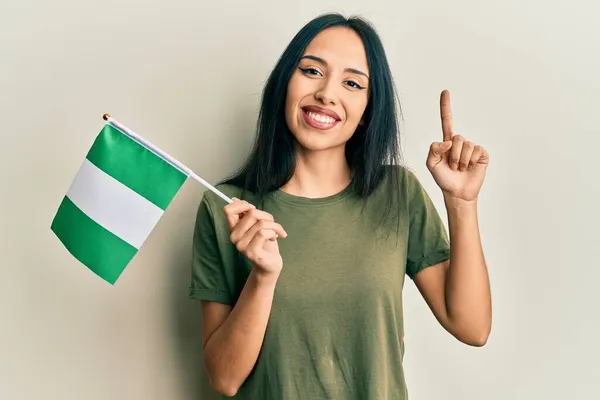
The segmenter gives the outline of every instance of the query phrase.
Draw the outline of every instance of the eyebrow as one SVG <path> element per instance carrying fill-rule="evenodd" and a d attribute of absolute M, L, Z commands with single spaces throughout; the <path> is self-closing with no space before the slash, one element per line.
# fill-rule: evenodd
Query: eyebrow
<path fill-rule="evenodd" d="M 323 59 L 319 57 L 312 55 L 306 55 L 300 58 L 303 59 L 310 59 L 323 64 L 327 66 L 327 62 Z M 353 68 L 346 68 L 345 71 L 353 73 L 362 75 L 369 79 L 369 76 L 365 73 L 357 69 Z"/>

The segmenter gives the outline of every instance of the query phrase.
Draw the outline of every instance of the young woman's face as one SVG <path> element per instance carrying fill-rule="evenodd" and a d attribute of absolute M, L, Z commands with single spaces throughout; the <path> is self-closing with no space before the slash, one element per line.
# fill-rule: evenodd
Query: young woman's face
<path fill-rule="evenodd" d="M 306 49 L 288 84 L 286 103 L 286 121 L 290 130 L 300 145 L 306 150 L 313 151 L 330 149 L 338 147 L 342 148 L 355 131 L 360 122 L 368 102 L 369 70 L 364 46 L 360 37 L 352 30 L 341 26 L 324 30 L 316 36 Z"/>

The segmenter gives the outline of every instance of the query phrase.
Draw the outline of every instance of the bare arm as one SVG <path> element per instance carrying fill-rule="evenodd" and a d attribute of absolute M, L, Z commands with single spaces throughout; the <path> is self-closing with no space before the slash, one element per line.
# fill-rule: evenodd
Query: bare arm
<path fill-rule="evenodd" d="M 236 304 L 233 308 L 223 304 L 212 302 L 202 302 L 204 329 L 204 360 L 211 384 L 216 390 L 227 396 L 233 396 L 250 373 L 256 362 L 264 337 L 268 320 L 270 314 L 275 286 L 277 277 L 262 276 L 259 272 L 252 271 Z"/>
<path fill-rule="evenodd" d="M 204 324 L 203 343 L 205 364 L 211 384 L 216 390 L 227 396 L 235 395 L 254 367 L 262 345 L 271 309 L 276 284 L 283 265 L 283 261 L 279 252 L 277 239 L 287 237 L 287 233 L 279 224 L 275 223 L 272 215 L 258 209 L 246 202 L 234 198 L 234 202 L 225 206 L 224 210 L 230 232 L 230 237 L 237 250 L 250 260 L 254 266 L 233 308 L 216 302 L 202 302 Z"/>
<path fill-rule="evenodd" d="M 445 196 L 445 202 L 448 214 L 451 248 L 451 260 L 447 261 L 421 271 L 415 278 L 415 283 L 437 319 L 445 329 L 461 341 L 467 344 L 475 346 L 484 346 L 491 331 L 491 321 L 492 317 L 490 288 L 488 274 L 480 239 L 477 215 L 477 202 L 466 202 Z"/>
<path fill-rule="evenodd" d="M 490 285 L 482 248 L 478 222 L 477 203 L 478 195 L 484 180 L 489 162 L 489 154 L 483 147 L 466 140 L 463 136 L 455 134 L 448 90 L 443 90 L 440 99 L 440 114 L 442 122 L 443 142 L 435 142 L 431 145 L 426 164 L 443 193 L 448 216 L 451 252 L 450 260 L 421 271 L 415 278 L 415 283 L 438 320 L 451 334 L 464 343 L 476 346 L 483 346 L 487 341 L 491 328 L 492 319 Z"/>

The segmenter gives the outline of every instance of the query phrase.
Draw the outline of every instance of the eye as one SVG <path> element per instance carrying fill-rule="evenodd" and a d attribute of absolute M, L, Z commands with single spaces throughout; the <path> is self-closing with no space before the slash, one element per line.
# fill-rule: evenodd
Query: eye
<path fill-rule="evenodd" d="M 298 68 L 304 73 L 308 75 L 321 75 L 319 71 L 313 68 Z"/>
<path fill-rule="evenodd" d="M 364 89 L 364 87 L 353 81 L 346 81 L 347 84 L 352 87 L 358 89 Z"/>

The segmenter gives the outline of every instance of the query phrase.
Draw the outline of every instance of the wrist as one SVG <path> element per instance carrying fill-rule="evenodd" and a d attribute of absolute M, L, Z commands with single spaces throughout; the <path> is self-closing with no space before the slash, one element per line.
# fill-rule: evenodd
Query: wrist
<path fill-rule="evenodd" d="M 253 280 L 257 285 L 262 286 L 275 286 L 279 278 L 280 272 L 265 271 L 255 266 L 251 270 L 249 278 Z"/>
<path fill-rule="evenodd" d="M 456 221 L 466 222 L 467 221 L 476 221 L 478 212 L 477 207 L 478 202 L 476 198 L 472 200 L 467 200 L 450 195 L 444 194 L 444 201 L 448 215 L 449 221 L 452 223 Z"/>
<path fill-rule="evenodd" d="M 444 201 L 446 206 L 452 208 L 468 209 L 470 208 L 476 210 L 478 203 L 478 198 L 476 197 L 472 199 L 465 199 L 451 194 L 443 191 L 443 195 Z"/>

